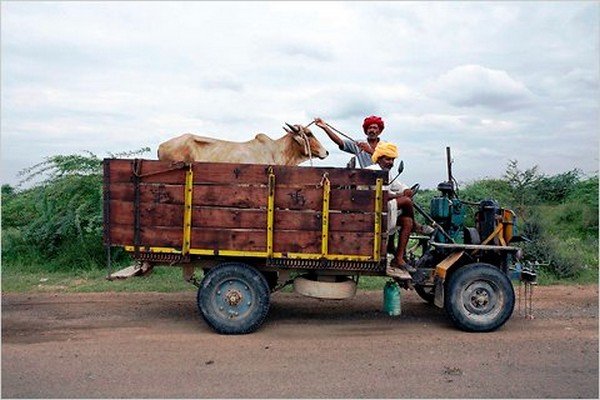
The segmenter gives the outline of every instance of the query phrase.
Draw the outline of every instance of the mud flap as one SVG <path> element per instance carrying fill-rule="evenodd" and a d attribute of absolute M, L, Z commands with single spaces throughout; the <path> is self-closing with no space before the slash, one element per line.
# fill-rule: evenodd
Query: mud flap
<path fill-rule="evenodd" d="M 444 307 L 444 282 L 446 277 L 446 273 L 449 268 L 463 256 L 465 250 L 461 250 L 452 253 L 439 263 L 437 265 L 435 271 L 435 292 L 434 303 L 437 307 L 442 308 Z"/>
<path fill-rule="evenodd" d="M 435 290 L 434 303 L 434 305 L 440 308 L 444 308 L 444 280 L 436 276 L 434 290 Z"/>

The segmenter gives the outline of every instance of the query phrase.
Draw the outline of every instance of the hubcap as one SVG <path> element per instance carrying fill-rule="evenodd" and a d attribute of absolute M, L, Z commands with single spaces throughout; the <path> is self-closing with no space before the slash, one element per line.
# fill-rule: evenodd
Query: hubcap
<path fill-rule="evenodd" d="M 240 302 L 242 299 L 242 295 L 239 291 L 235 290 L 229 290 L 225 296 L 227 302 L 232 306 L 237 306 Z"/>
<path fill-rule="evenodd" d="M 487 281 L 475 281 L 467 286 L 463 293 L 463 305 L 468 312 L 475 314 L 487 314 L 494 310 L 498 302 L 497 288 Z"/>
<path fill-rule="evenodd" d="M 220 314 L 222 318 L 229 319 L 235 319 L 242 318 L 248 313 L 251 308 L 255 294 L 251 287 L 245 283 L 243 279 L 231 278 L 223 281 L 216 286 L 216 289 L 213 293 L 213 301 L 215 306 L 215 310 Z"/>

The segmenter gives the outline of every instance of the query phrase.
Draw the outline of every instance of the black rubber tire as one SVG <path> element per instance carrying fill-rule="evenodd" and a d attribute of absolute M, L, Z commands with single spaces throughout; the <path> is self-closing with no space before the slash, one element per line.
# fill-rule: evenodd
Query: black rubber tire
<path fill-rule="evenodd" d="M 452 274 L 446 285 L 444 307 L 451 321 L 460 329 L 473 332 L 483 332 L 492 331 L 503 325 L 511 316 L 514 308 L 515 298 L 514 290 L 510 279 L 499 269 L 490 264 L 476 263 L 461 267 Z"/>
<path fill-rule="evenodd" d="M 267 283 L 270 290 L 271 292 L 276 286 L 277 288 L 278 278 L 278 272 L 274 271 L 263 271 L 262 273 Z"/>
<path fill-rule="evenodd" d="M 263 274 L 251 266 L 241 263 L 223 263 L 211 269 L 205 275 L 198 290 L 197 302 L 200 313 L 208 325 L 217 332 L 221 334 L 246 334 L 256 331 L 264 322 L 270 306 L 270 293 L 269 286 Z"/>
<path fill-rule="evenodd" d="M 427 287 L 420 285 L 415 285 L 414 287 L 416 292 L 421 298 L 427 302 L 427 303 L 432 304 L 434 303 L 435 294 L 434 287 Z"/>

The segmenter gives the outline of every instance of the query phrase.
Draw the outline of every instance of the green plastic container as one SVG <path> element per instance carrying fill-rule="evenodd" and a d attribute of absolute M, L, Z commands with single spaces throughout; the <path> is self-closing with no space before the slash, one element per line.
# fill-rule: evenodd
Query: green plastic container
<path fill-rule="evenodd" d="M 397 316 L 401 315 L 401 294 L 400 289 L 397 284 L 393 281 L 387 281 L 384 287 L 383 311 L 391 316 Z"/>

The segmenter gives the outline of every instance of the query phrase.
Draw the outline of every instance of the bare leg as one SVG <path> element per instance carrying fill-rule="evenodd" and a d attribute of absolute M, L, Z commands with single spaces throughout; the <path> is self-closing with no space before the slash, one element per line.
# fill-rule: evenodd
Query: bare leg
<path fill-rule="evenodd" d="M 395 264 L 399 265 L 406 264 L 404 260 L 404 254 L 413 226 L 413 220 L 409 217 L 405 217 L 401 216 L 398 220 L 398 223 L 400 227 L 398 248 L 396 254 L 396 260 Z"/>

